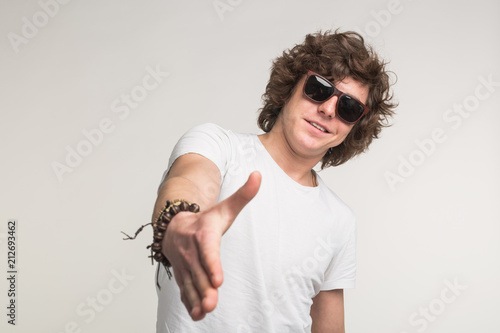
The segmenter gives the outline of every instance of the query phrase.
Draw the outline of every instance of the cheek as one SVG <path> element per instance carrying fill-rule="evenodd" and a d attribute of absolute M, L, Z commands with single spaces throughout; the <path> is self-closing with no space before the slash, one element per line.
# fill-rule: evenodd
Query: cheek
<path fill-rule="evenodd" d="M 291 101 L 281 110 L 281 115 L 283 118 L 284 123 L 291 124 L 297 122 L 300 117 L 300 110 L 302 110 L 301 106 L 296 103 L 293 103 L 293 101 Z"/>
<path fill-rule="evenodd" d="M 350 125 L 342 124 L 338 129 L 337 135 L 334 141 L 335 146 L 336 146 L 342 143 L 348 135 L 352 129 L 354 125 Z"/>
<path fill-rule="evenodd" d="M 354 126 L 355 125 L 349 125 L 341 121 L 339 121 L 337 129 L 338 130 L 337 134 L 342 137 L 345 138 L 350 132 Z"/>

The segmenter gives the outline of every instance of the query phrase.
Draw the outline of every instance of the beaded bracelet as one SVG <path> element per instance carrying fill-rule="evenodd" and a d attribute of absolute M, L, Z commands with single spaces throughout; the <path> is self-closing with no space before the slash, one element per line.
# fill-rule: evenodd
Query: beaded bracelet
<path fill-rule="evenodd" d="M 175 215 L 182 211 L 188 211 L 194 213 L 198 213 L 200 209 L 198 204 L 189 202 L 182 199 L 178 199 L 171 201 L 167 200 L 165 205 L 154 222 L 149 223 L 142 226 L 138 229 L 133 237 L 123 232 L 122 233 L 128 237 L 123 240 L 134 240 L 140 232 L 148 225 L 152 225 L 153 229 L 153 243 L 146 248 L 151 249 L 151 253 L 150 257 L 153 265 L 154 263 L 153 259 L 160 263 L 165 267 L 169 280 L 173 276 L 170 270 L 171 264 L 161 251 L 162 249 L 162 241 L 169 223 Z"/>

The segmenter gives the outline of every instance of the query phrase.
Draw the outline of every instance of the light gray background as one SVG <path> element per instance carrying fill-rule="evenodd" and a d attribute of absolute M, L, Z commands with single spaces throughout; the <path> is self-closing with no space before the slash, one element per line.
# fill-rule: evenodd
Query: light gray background
<path fill-rule="evenodd" d="M 150 220 L 156 189 L 175 141 L 192 126 L 210 121 L 235 131 L 259 133 L 256 118 L 272 60 L 285 49 L 301 42 L 306 33 L 337 27 L 361 31 L 382 55 L 399 78 L 394 90 L 400 103 L 392 128 L 387 128 L 367 153 L 344 165 L 320 172 L 325 182 L 355 210 L 358 222 L 358 272 L 356 289 L 345 291 L 347 332 L 441 332 L 500 332 L 500 285 L 499 152 L 500 54 L 500 3 L 494 0 L 462 1 L 401 0 L 399 4 L 389 1 L 219 1 L 231 7 L 219 16 L 212 1 L 69 1 L 44 22 L 38 1 L 0 1 L 1 69 L 0 171 L 1 271 L 6 272 L 7 219 L 18 219 L 18 268 L 17 327 L 6 324 L 7 280 L 0 282 L 1 330 L 11 332 L 64 332 L 74 324 L 80 332 L 154 332 L 156 316 L 155 269 L 148 263 L 146 246 L 150 241 L 150 229 L 133 242 L 122 241 L 121 230 L 132 232 Z M 67 145 L 73 149 L 86 138 L 81 131 L 95 129 L 107 117 L 114 126 L 71 173 L 64 173 L 60 182 L 51 164 L 65 163 Z M 148 67 L 170 73 L 127 117 L 112 111 L 111 103 L 141 85 Z M 25 18 L 33 23 L 33 16 L 40 20 L 37 34 L 15 49 L 9 39 L 9 32 L 21 36 Z M 411 157 L 420 164 L 402 181 L 391 187 L 385 177 L 388 172 L 397 173 L 401 160 Z M 446 140 L 437 144 L 431 153 L 422 156 L 415 141 L 429 140 L 435 128 L 441 128 Z M 458 124 L 443 118 L 453 106 L 476 102 L 470 115 Z M 478 77 L 497 82 L 487 98 L 476 99 L 475 92 L 488 93 Z M 418 314 L 421 309 L 431 307 L 429 320 Z M 456 282 L 464 288 L 454 293 L 447 284 Z M 98 300 L 98 312 L 87 304 L 93 298 Z M 116 279 L 117 272 L 130 277 L 124 283 Z"/>

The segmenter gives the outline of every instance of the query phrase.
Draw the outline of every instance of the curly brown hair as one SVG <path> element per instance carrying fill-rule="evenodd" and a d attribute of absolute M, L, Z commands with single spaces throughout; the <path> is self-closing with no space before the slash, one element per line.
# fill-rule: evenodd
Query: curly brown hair
<path fill-rule="evenodd" d="M 369 90 L 368 98 L 366 103 L 370 110 L 362 119 L 355 124 L 346 138 L 340 145 L 330 148 L 322 159 L 321 169 L 330 166 L 338 166 L 366 150 L 374 138 L 378 138 L 380 132 L 383 127 L 390 126 L 387 119 L 392 116 L 397 103 L 392 101 L 393 97 L 390 91 L 390 83 L 389 72 L 385 70 L 386 62 L 382 61 L 370 46 L 366 45 L 362 36 L 355 32 L 349 31 L 341 33 L 337 30 L 333 32 L 329 31 L 319 32 L 307 35 L 304 42 L 284 51 L 282 56 L 275 59 L 272 66 L 270 79 L 263 95 L 264 106 L 260 110 L 258 125 L 266 133 L 272 129 L 282 108 L 290 98 L 299 80 L 310 70 L 326 77 L 332 77 L 337 81 L 342 81 L 345 77 L 350 77 L 359 82 L 368 86 Z"/>

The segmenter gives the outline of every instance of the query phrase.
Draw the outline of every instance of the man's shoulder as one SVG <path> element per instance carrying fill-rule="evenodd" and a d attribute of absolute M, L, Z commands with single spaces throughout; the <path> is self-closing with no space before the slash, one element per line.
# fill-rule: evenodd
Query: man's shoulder
<path fill-rule="evenodd" d="M 195 132 L 203 133 L 216 134 L 223 135 L 234 138 L 241 137 L 245 137 L 250 136 L 255 134 L 245 133 L 239 133 L 221 126 L 215 123 L 210 122 L 207 122 L 192 126 L 186 133 L 197 133 Z"/>
<path fill-rule="evenodd" d="M 228 132 L 230 131 L 226 129 L 217 124 L 210 122 L 205 122 L 207 123 L 203 123 L 196 125 L 192 126 L 188 131 L 189 132 Z"/>

